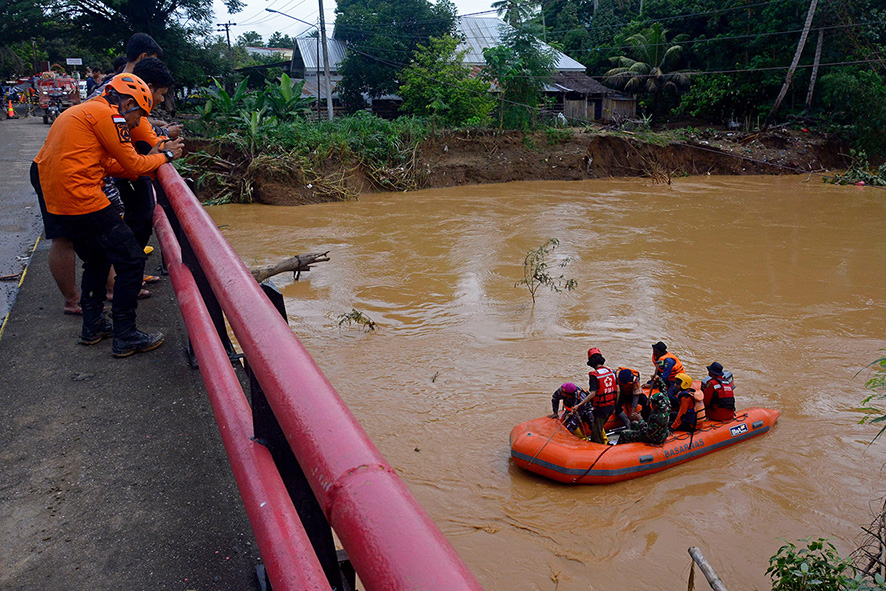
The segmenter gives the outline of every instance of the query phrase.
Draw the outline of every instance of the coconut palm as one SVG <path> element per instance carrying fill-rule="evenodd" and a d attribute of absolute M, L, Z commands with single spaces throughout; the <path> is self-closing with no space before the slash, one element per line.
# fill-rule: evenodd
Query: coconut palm
<path fill-rule="evenodd" d="M 623 55 L 609 59 L 616 66 L 605 73 L 605 81 L 611 85 L 630 93 L 643 93 L 651 95 L 656 99 L 663 90 L 675 90 L 679 87 L 688 85 L 690 72 L 685 70 L 673 71 L 682 51 L 682 47 L 679 43 L 689 38 L 684 33 L 667 42 L 667 31 L 659 22 L 650 27 L 625 39 L 624 43 L 632 57 Z M 656 108 L 659 101 L 655 100 Z"/>
<path fill-rule="evenodd" d="M 491 8 L 497 11 L 498 16 L 513 27 L 518 27 L 527 20 L 533 14 L 534 3 L 529 0 L 497 0 L 489 5 Z"/>

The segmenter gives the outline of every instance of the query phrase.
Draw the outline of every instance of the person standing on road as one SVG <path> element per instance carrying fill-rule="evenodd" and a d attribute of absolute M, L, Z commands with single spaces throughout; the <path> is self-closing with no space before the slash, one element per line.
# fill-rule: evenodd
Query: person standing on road
<path fill-rule="evenodd" d="M 181 149 L 160 151 L 159 147 L 147 155 L 139 155 L 132 146 L 130 133 L 152 109 L 153 101 L 150 90 L 142 80 L 131 74 L 120 74 L 108 84 L 102 97 L 70 108 L 62 113 L 51 128 L 43 147 L 31 166 L 31 181 L 48 214 L 71 239 L 76 253 L 83 261 L 80 303 L 84 317 L 79 343 L 91 346 L 113 335 L 112 354 L 118 358 L 155 349 L 163 343 L 163 333 L 149 334 L 136 329 L 137 296 L 141 286 L 146 257 L 130 229 L 117 214 L 102 190 L 102 180 L 106 174 L 121 176 L 137 176 L 151 173 L 163 164 L 181 155 Z M 113 326 L 104 318 L 105 283 L 112 263 L 117 271 L 112 308 Z"/>

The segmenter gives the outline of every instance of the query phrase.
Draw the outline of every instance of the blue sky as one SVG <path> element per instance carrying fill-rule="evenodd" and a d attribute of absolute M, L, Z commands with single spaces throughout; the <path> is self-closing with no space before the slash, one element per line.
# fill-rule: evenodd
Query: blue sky
<path fill-rule="evenodd" d="M 278 14 L 267 12 L 264 8 L 271 8 L 310 23 L 318 23 L 318 0 L 246 0 L 246 8 L 237 14 L 229 15 L 223 1 L 214 0 L 216 23 L 229 22 L 238 23 L 230 29 L 232 42 L 239 34 L 252 30 L 258 32 L 265 41 L 276 31 L 293 36 L 302 35 L 311 30 L 307 25 Z M 491 0 L 453 0 L 460 14 L 466 14 L 489 10 Z M 335 0 L 324 0 L 324 9 L 329 33 L 335 20 Z"/>

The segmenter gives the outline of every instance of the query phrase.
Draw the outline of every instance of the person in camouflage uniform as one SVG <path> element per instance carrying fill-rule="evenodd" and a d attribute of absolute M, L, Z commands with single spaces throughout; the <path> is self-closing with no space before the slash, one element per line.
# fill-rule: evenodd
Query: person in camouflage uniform
<path fill-rule="evenodd" d="M 632 429 L 623 431 L 620 435 L 617 444 L 640 442 L 656 445 L 662 445 L 668 437 L 670 417 L 670 403 L 666 394 L 661 389 L 656 389 L 649 399 L 651 411 L 647 420 L 639 420 L 632 423 Z"/>

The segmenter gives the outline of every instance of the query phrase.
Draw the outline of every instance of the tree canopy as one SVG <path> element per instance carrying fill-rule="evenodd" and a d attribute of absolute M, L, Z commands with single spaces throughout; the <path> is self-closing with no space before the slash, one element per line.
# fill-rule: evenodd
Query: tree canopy
<path fill-rule="evenodd" d="M 384 2 L 373 0 L 339 0 L 336 10 L 335 36 L 347 43 L 347 56 L 340 70 L 344 78 L 338 89 L 347 104 L 354 109 L 362 107 L 364 94 L 374 98 L 397 92 L 400 84 L 400 73 L 412 60 L 421 43 L 429 47 L 431 38 L 454 34 L 456 29 L 456 8 L 449 0 L 440 0 L 435 5 L 426 0 L 392 0 Z"/>

